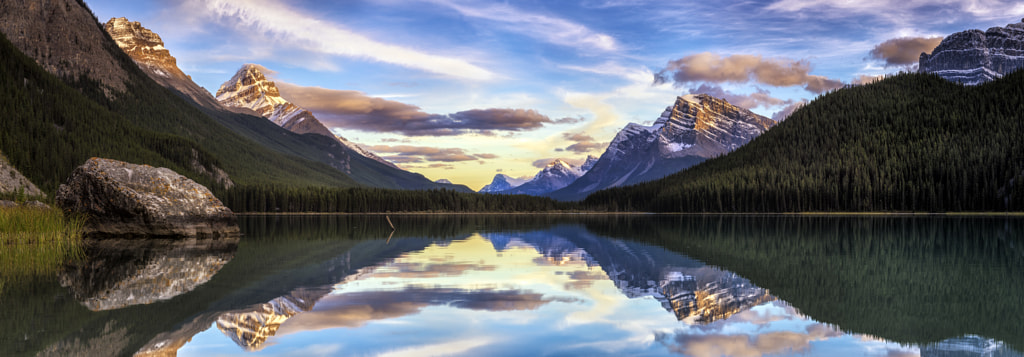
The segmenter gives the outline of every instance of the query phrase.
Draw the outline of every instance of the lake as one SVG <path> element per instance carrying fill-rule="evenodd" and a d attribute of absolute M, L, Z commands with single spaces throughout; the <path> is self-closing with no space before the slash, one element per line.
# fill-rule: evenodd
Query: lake
<path fill-rule="evenodd" d="M 174 241 L 152 240 L 108 240 L 92 243 L 84 260 L 67 264 L 59 275 L 8 284 L 0 295 L 4 315 L 0 355 L 103 356 L 107 355 L 200 356 L 223 355 L 382 356 L 584 356 L 607 355 L 765 356 L 772 355 L 833 356 L 1020 356 L 1024 348 L 1024 219 L 1018 217 L 766 216 L 536 215 L 392 215 L 393 232 L 383 215 L 240 216 L 241 238 Z"/>

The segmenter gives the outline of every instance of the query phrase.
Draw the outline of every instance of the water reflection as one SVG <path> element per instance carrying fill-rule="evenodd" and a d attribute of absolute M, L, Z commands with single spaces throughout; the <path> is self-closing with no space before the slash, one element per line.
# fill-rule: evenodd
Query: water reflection
<path fill-rule="evenodd" d="M 701 217 L 534 217 L 524 216 L 392 217 L 399 229 L 388 241 L 390 229 L 380 216 L 308 216 L 300 217 L 244 217 L 240 224 L 246 236 L 239 241 L 190 248 L 151 242 L 142 249 L 108 249 L 114 253 L 73 267 L 53 282 L 6 290 L 0 299 L 7 307 L 13 300 L 12 318 L 31 317 L 31 326 L 8 327 L 19 335 L 0 335 L 0 355 L 551 355 L 686 355 L 690 356 L 839 355 L 1017 356 L 1024 343 L 1019 318 L 1024 301 L 1024 255 L 1020 248 L 1024 220 L 981 218 Z"/>
<path fill-rule="evenodd" d="M 178 240 L 156 239 L 100 239 L 87 241 L 84 250 L 85 260 L 71 262 L 60 274 L 60 284 L 70 289 L 76 298 L 89 309 L 95 311 L 118 309 L 133 305 L 146 304 L 166 300 L 190 291 L 210 280 L 221 268 L 233 258 L 239 240 L 236 236 L 217 239 L 198 239 Z"/>

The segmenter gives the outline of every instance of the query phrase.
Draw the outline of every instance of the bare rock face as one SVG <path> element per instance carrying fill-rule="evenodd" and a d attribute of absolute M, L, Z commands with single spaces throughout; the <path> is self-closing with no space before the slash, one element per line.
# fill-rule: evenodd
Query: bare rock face
<path fill-rule="evenodd" d="M 66 183 L 61 185 L 56 196 L 57 205 L 66 211 L 88 214 L 86 234 L 103 235 L 138 235 L 184 237 L 195 236 L 217 236 L 238 234 L 239 230 L 233 213 L 226 207 L 205 187 L 167 168 L 156 168 L 146 165 L 137 165 L 109 159 L 92 158 L 76 169 Z"/>
<path fill-rule="evenodd" d="M 110 42 L 105 39 L 105 35 L 88 9 L 83 6 L 81 1 L 71 0 L 28 0 L 26 1 L 0 1 L 0 29 L 17 48 L 33 59 L 49 72 L 61 78 L 76 78 L 84 76 L 102 83 L 106 88 L 108 96 L 112 95 L 111 90 L 118 92 L 124 91 L 127 73 L 112 53 L 118 49 L 107 46 Z"/>
<path fill-rule="evenodd" d="M 651 126 L 631 123 L 621 130 L 589 171 L 573 183 L 558 191 L 553 192 L 548 196 L 562 200 L 581 200 L 591 193 L 606 188 L 630 185 L 658 179 L 690 167 L 710 158 L 728 153 L 747 143 L 776 124 L 773 120 L 733 105 L 722 99 L 705 94 L 679 96 L 673 105 L 667 108 Z"/>
<path fill-rule="evenodd" d="M 261 66 L 253 64 L 246 64 L 236 72 L 232 78 L 221 85 L 216 94 L 217 99 L 223 106 L 231 108 L 250 109 L 278 125 L 290 131 L 300 134 L 315 134 L 324 136 L 335 140 L 342 145 L 360 155 L 398 170 L 396 165 L 380 157 L 372 152 L 333 133 L 309 111 L 290 102 L 282 97 L 278 88 L 274 82 L 267 79 L 262 72 Z M 348 161 L 337 157 L 342 166 L 348 166 Z M 351 173 L 348 169 L 344 171 Z"/>
<path fill-rule="evenodd" d="M 969 85 L 976 85 L 999 78 L 1024 66 L 1024 23 L 1015 23 L 1002 27 L 992 27 L 985 31 L 977 30 L 962 31 L 946 37 L 930 54 L 922 53 L 919 60 L 919 72 L 934 73 L 948 80 Z"/>
<path fill-rule="evenodd" d="M 121 16 L 121 18 L 111 18 L 103 27 L 120 48 L 152 79 L 161 85 L 177 92 L 206 108 L 226 110 L 249 114 L 253 114 L 250 110 L 240 111 L 222 105 L 206 90 L 197 84 L 177 66 L 175 57 L 173 57 L 158 34 L 143 26 L 138 22 L 133 22 Z"/>
<path fill-rule="evenodd" d="M 15 193 L 22 192 L 26 195 L 31 196 L 45 196 L 45 194 L 11 165 L 3 155 L 0 155 L 0 193 Z"/>

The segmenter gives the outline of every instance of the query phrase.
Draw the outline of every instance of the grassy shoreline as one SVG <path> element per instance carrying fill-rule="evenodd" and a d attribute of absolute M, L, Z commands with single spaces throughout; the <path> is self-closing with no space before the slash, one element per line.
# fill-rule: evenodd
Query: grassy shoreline
<path fill-rule="evenodd" d="M 0 208 L 0 292 L 4 291 L 4 286 L 10 282 L 42 275 L 55 274 L 65 262 L 82 257 L 82 231 L 85 221 L 83 217 L 67 217 L 58 209 L 43 209 L 20 206 L 8 208 Z"/>

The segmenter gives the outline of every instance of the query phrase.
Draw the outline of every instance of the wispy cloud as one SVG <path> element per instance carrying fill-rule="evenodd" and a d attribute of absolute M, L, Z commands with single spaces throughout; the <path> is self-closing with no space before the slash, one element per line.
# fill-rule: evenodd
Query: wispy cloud
<path fill-rule="evenodd" d="M 498 157 L 497 155 L 488 153 L 476 154 L 467 153 L 463 148 L 441 148 L 420 146 L 402 145 L 393 146 L 385 145 L 368 146 L 370 150 L 387 156 L 389 160 L 400 163 L 441 162 L 451 162 L 472 161 L 484 159 L 493 159 Z"/>
<path fill-rule="evenodd" d="M 829 17 L 846 17 L 851 14 L 877 16 L 901 22 L 914 19 L 935 21 L 933 16 L 940 13 L 947 14 L 953 17 L 969 17 L 979 19 L 992 19 L 1024 15 L 1024 4 L 1014 1 L 987 0 L 983 1 L 939 0 L 869 0 L 859 1 L 837 0 L 780 0 L 769 5 L 766 9 L 774 11 L 796 13 L 804 13 L 813 12 L 814 16 Z"/>
<path fill-rule="evenodd" d="M 503 30 L 528 36 L 541 41 L 557 45 L 571 47 L 587 51 L 599 50 L 607 52 L 620 50 L 620 45 L 612 36 L 593 30 L 581 24 L 563 18 L 525 11 L 511 6 L 506 3 L 494 4 L 483 4 L 454 0 L 423 0 L 431 3 L 450 8 L 463 16 L 487 20 L 501 27 Z"/>
<path fill-rule="evenodd" d="M 457 78 L 472 80 L 491 80 L 497 77 L 494 73 L 460 58 L 437 55 L 391 44 L 379 42 L 345 28 L 341 25 L 297 11 L 291 6 L 277 0 L 253 0 L 245 1 L 214 0 L 210 1 L 191 1 L 187 6 L 194 6 L 206 9 L 216 17 L 244 31 L 259 33 L 267 37 L 317 53 L 359 58 L 392 64 Z"/>
<path fill-rule="evenodd" d="M 689 89 L 690 94 L 705 94 L 724 99 L 734 105 L 744 108 L 751 109 L 759 107 L 767 108 L 782 105 L 792 104 L 794 100 L 785 100 L 773 97 L 769 91 L 761 88 L 755 88 L 755 92 L 750 94 L 737 94 L 726 90 L 719 86 L 703 83 L 698 87 Z"/>
<path fill-rule="evenodd" d="M 563 149 L 558 149 L 555 151 L 568 151 L 580 154 L 590 153 L 603 150 L 608 146 L 609 142 L 597 142 L 593 137 L 582 132 L 567 132 L 562 134 L 564 139 L 574 143 Z"/>
<path fill-rule="evenodd" d="M 670 61 L 655 77 L 655 84 L 673 81 L 678 85 L 701 82 L 724 83 L 744 83 L 753 82 L 773 86 L 802 86 L 807 90 L 814 93 L 820 93 L 843 86 L 841 81 L 818 75 L 811 75 L 812 66 L 809 61 L 780 58 L 764 58 L 758 55 L 732 55 L 724 57 L 716 53 L 705 52 Z"/>

